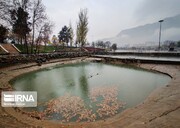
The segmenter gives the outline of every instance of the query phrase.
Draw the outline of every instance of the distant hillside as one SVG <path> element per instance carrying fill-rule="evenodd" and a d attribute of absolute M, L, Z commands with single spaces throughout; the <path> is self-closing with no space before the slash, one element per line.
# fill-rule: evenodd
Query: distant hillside
<path fill-rule="evenodd" d="M 120 46 L 132 46 L 142 44 L 151 45 L 155 45 L 159 38 L 159 24 L 157 21 L 156 23 L 148 24 L 141 26 L 140 26 L 133 28 L 124 30 L 119 33 L 116 37 L 105 39 L 103 39 L 103 41 L 107 41 L 107 40 L 113 43 L 117 43 L 119 47 Z M 163 23 L 162 24 L 162 41 L 169 40 L 180 40 L 180 15 L 177 15 L 177 16 L 166 18 L 165 18 Z M 154 42 L 155 43 L 150 43 L 150 42 Z"/>

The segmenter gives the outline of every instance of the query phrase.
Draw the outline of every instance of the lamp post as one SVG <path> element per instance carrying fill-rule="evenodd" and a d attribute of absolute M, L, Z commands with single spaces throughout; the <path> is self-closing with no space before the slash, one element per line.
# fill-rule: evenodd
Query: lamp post
<path fill-rule="evenodd" d="M 160 52 L 160 47 L 161 35 L 161 23 L 165 20 L 161 20 L 159 21 L 160 25 L 159 38 L 159 47 L 158 48 Z"/>

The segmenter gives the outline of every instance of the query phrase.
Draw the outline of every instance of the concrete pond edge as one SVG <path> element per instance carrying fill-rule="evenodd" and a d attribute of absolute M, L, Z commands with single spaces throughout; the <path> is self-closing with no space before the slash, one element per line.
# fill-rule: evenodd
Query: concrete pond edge
<path fill-rule="evenodd" d="M 130 127 L 150 127 L 159 126 L 157 127 L 165 126 L 169 126 L 176 127 L 180 126 L 179 120 L 178 120 L 180 113 L 180 102 L 178 102 L 180 98 L 180 67 L 179 65 L 145 64 L 141 64 L 137 65 L 133 65 L 133 66 L 146 69 L 152 71 L 162 73 L 171 77 L 172 79 L 169 84 L 164 87 L 159 88 L 153 91 L 144 102 L 132 108 L 130 108 L 115 116 L 111 118 L 104 120 L 88 123 L 84 122 L 80 123 L 69 123 L 61 124 L 61 123 L 44 120 L 37 120 L 36 118 L 32 118 L 26 115 L 16 111 L 14 108 L 0 108 L 2 112 L 7 114 L 15 118 L 15 120 L 28 126 L 54 127 L 92 127 Z M 13 79 L 25 73 L 28 73 L 34 71 L 40 70 L 44 68 L 61 64 L 65 64 L 74 63 L 85 61 L 104 61 L 101 59 L 97 58 L 79 57 L 81 58 L 71 59 L 58 60 L 46 63 L 41 66 L 37 66 L 36 64 L 19 65 L 13 68 L 7 68 L 0 71 L 2 72 L 0 80 L 3 85 L 0 91 L 9 89 L 11 86 L 9 82 Z M 113 64 L 122 64 L 121 62 L 117 62 Z M 171 119 L 168 117 L 172 112 Z M 172 113 L 175 111 L 177 114 Z"/>

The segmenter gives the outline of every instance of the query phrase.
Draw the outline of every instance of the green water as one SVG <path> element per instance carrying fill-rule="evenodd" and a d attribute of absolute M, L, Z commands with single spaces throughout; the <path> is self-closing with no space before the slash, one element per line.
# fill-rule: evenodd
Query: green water
<path fill-rule="evenodd" d="M 38 102 L 44 103 L 50 100 L 67 94 L 67 93 L 73 96 L 77 96 L 83 99 L 86 104 L 92 104 L 89 100 L 89 96 L 92 89 L 107 87 L 114 87 L 114 86 L 118 88 L 118 94 L 117 98 L 121 101 L 126 103 L 125 107 L 118 110 L 119 112 L 127 108 L 132 107 L 140 103 L 156 88 L 164 86 L 170 81 L 170 77 L 162 74 L 150 72 L 148 71 L 130 67 L 112 65 L 100 63 L 79 63 L 75 64 L 52 67 L 42 70 L 26 74 L 16 79 L 13 83 L 14 88 L 19 91 L 37 91 L 38 97 Z M 42 112 L 44 108 L 40 106 L 35 109 Z M 93 111 L 96 111 L 97 107 L 93 107 Z"/>

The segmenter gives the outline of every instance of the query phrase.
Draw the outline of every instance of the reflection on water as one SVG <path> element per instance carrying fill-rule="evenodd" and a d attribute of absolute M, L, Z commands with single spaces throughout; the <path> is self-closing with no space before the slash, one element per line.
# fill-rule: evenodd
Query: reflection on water
<path fill-rule="evenodd" d="M 88 88 L 88 84 L 86 76 L 81 76 L 79 80 L 80 84 L 79 84 L 81 92 L 82 93 L 81 96 L 82 97 L 86 99 L 88 98 L 89 89 Z"/>
<path fill-rule="evenodd" d="M 80 63 L 76 64 L 52 67 L 51 68 L 27 74 L 15 80 L 13 84 L 15 89 L 21 91 L 19 90 L 29 91 L 27 90 L 37 91 L 38 97 L 38 102 L 44 103 L 49 101 L 52 99 L 58 99 L 62 96 L 65 96 L 67 93 L 73 96 L 81 98 L 85 104 L 86 107 L 92 106 L 92 111 L 96 113 L 93 117 L 98 115 L 97 110 L 102 111 L 101 107 L 103 108 L 105 105 L 108 109 L 108 106 L 112 103 L 108 102 L 104 102 L 109 105 L 104 104 L 100 104 L 97 108 L 98 102 L 91 102 L 90 96 L 93 89 L 102 88 L 113 88 L 115 85 L 117 88 L 117 97 L 114 97 L 115 99 L 117 98 L 118 101 L 122 101 L 126 103 L 125 108 L 131 107 L 136 105 L 144 100 L 155 88 L 163 86 L 167 84 L 170 79 L 168 76 L 156 73 L 149 72 L 144 70 L 137 69 L 130 67 L 110 65 L 106 64 L 98 63 Z M 43 112 L 44 107 L 40 106 L 36 109 Z M 99 96 L 98 101 L 103 100 Z M 119 108 L 118 112 L 122 111 L 122 107 L 120 110 Z M 59 119 L 56 114 L 55 118 Z M 95 93 L 99 91 L 94 90 Z M 83 112 L 88 112 L 87 110 Z"/>

